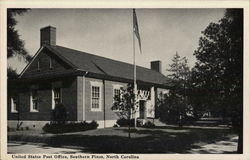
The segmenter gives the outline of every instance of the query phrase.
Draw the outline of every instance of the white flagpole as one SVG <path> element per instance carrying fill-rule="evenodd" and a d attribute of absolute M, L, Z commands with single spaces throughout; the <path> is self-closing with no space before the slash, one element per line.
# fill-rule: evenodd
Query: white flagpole
<path fill-rule="evenodd" d="M 134 25 L 135 25 L 134 22 L 134 11 L 132 16 L 133 18 L 133 33 L 132 31 L 133 35 L 133 56 L 134 72 L 134 95 L 135 95 L 134 99 L 135 97 L 134 102 L 134 110 L 135 108 L 134 118 L 135 122 L 134 120 L 135 127 L 136 129 L 137 124 L 136 113 L 137 115 L 136 111 L 137 113 L 136 102 L 137 89 L 136 78 L 136 62 L 135 47 L 135 37 L 134 28 L 135 30 Z"/>

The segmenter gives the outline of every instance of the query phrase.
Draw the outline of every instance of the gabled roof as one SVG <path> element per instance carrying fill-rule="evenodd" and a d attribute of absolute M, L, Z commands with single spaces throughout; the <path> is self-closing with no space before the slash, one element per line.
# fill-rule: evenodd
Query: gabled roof
<path fill-rule="evenodd" d="M 133 80 L 134 70 L 133 65 L 128 63 L 123 62 L 114 60 L 107 58 L 91 54 L 84 52 L 71 49 L 56 45 L 57 46 L 51 46 L 45 45 L 47 46 L 43 47 L 48 49 L 52 52 L 57 55 L 61 58 L 68 63 L 72 64 L 73 67 L 74 65 L 74 69 L 107 77 L 115 77 L 128 80 Z M 168 81 L 166 77 L 162 74 L 153 70 L 144 67 L 138 66 L 137 67 L 137 81 L 138 81 L 155 84 L 163 85 L 167 84 Z"/>

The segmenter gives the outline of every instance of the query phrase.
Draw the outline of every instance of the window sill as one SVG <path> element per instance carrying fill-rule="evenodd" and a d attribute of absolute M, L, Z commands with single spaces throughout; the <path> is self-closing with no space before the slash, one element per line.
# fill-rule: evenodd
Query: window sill
<path fill-rule="evenodd" d="M 122 110 L 113 110 L 113 112 L 122 112 Z"/>
<path fill-rule="evenodd" d="M 91 109 L 91 112 L 101 112 L 103 110 L 99 109 Z"/>
<path fill-rule="evenodd" d="M 32 110 L 29 112 L 40 112 L 37 110 Z"/>
<path fill-rule="evenodd" d="M 10 112 L 12 113 L 18 113 L 18 111 L 14 110 L 12 111 Z"/>

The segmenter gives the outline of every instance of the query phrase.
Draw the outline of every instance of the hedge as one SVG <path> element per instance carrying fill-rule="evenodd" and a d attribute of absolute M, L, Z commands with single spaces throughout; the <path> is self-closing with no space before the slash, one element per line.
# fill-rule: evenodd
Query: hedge
<path fill-rule="evenodd" d="M 50 123 L 44 124 L 46 125 L 42 128 L 43 130 L 44 131 L 48 133 L 58 133 L 75 132 L 90 130 L 95 129 L 98 127 L 98 123 L 95 121 L 93 121 L 89 123 L 85 121 L 84 122 L 72 123 L 59 124 L 54 123 L 48 124 Z"/>

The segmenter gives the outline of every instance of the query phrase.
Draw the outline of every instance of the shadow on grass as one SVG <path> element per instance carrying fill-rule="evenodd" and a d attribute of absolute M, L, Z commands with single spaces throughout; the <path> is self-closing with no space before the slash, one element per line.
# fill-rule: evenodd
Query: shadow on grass
<path fill-rule="evenodd" d="M 192 144 L 199 142 L 204 143 L 213 143 L 219 140 L 226 140 L 230 139 L 226 135 L 230 134 L 232 130 L 226 129 L 196 129 L 184 128 L 162 127 L 160 128 L 148 129 L 144 129 L 140 128 L 139 130 L 131 129 L 132 138 L 130 139 L 127 137 L 119 135 L 119 134 L 111 136 L 107 134 L 108 135 L 84 135 L 80 133 L 71 135 L 72 134 L 55 134 L 51 136 L 46 137 L 35 137 L 36 143 L 42 143 L 45 145 L 40 147 L 50 146 L 54 147 L 71 146 L 76 146 L 80 148 L 82 152 L 99 153 L 188 153 L 187 151 L 193 148 L 198 148 L 200 147 Z M 112 132 L 123 132 L 127 134 L 128 130 L 127 128 L 113 128 Z M 20 137 L 16 136 L 12 136 L 8 139 L 14 141 L 20 141 Z M 34 137 L 30 138 L 22 139 L 25 141 L 34 141 Z M 204 151 L 204 153 L 209 153 L 209 151 Z M 102 131 L 105 132 L 105 129 Z"/>

